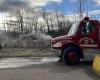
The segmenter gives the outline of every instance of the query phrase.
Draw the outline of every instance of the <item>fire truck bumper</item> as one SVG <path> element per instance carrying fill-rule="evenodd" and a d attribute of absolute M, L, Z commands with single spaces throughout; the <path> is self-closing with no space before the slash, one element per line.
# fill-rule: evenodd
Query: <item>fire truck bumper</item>
<path fill-rule="evenodd" d="M 54 56 L 60 56 L 61 54 L 61 50 L 51 49 Z"/>

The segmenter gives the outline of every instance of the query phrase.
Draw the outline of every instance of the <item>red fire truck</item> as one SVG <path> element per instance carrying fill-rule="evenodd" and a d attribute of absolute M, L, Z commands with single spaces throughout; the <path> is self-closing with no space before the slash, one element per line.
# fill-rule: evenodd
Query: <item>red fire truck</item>
<path fill-rule="evenodd" d="M 88 54 L 94 53 L 98 53 L 94 51 L 99 51 L 100 47 L 100 25 L 98 20 L 92 20 L 87 17 L 84 18 L 84 19 L 80 21 L 73 24 L 70 29 L 67 35 L 62 36 L 54 38 L 51 41 L 52 45 L 52 49 L 58 51 L 59 56 L 63 61 L 69 65 L 74 65 L 79 63 L 80 61 L 80 59 L 84 59 L 84 56 L 86 52 L 83 51 L 85 51 L 89 52 Z M 88 58 L 90 58 L 89 56 Z"/>

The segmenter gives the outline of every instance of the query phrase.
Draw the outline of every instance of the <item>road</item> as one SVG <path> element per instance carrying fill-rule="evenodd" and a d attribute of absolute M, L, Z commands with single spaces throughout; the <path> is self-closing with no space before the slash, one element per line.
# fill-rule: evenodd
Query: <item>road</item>
<path fill-rule="evenodd" d="M 71 67 L 64 64 L 63 62 L 59 61 L 59 59 L 54 57 L 50 57 L 46 58 L 48 57 L 38 58 L 34 58 L 30 57 L 32 58 L 4 58 L 0 59 L 0 80 L 100 80 L 100 77 L 93 73 L 92 69 L 91 65 L 92 66 L 91 62 L 81 62 L 79 65 Z"/>

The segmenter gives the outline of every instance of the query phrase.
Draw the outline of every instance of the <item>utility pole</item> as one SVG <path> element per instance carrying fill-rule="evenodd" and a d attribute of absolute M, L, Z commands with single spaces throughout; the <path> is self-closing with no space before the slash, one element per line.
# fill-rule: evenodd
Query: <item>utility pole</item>
<path fill-rule="evenodd" d="M 84 6 L 84 0 L 79 0 L 79 16 L 81 20 L 83 18 Z"/>

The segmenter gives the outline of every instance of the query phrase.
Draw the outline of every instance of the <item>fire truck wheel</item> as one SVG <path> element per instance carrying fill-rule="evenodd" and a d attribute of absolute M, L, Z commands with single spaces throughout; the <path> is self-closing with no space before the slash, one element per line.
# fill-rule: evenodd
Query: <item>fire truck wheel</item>
<path fill-rule="evenodd" d="M 66 64 L 70 65 L 74 65 L 78 64 L 80 60 L 80 56 L 77 48 L 75 47 L 69 47 L 65 49 L 63 53 L 63 60 Z"/>

